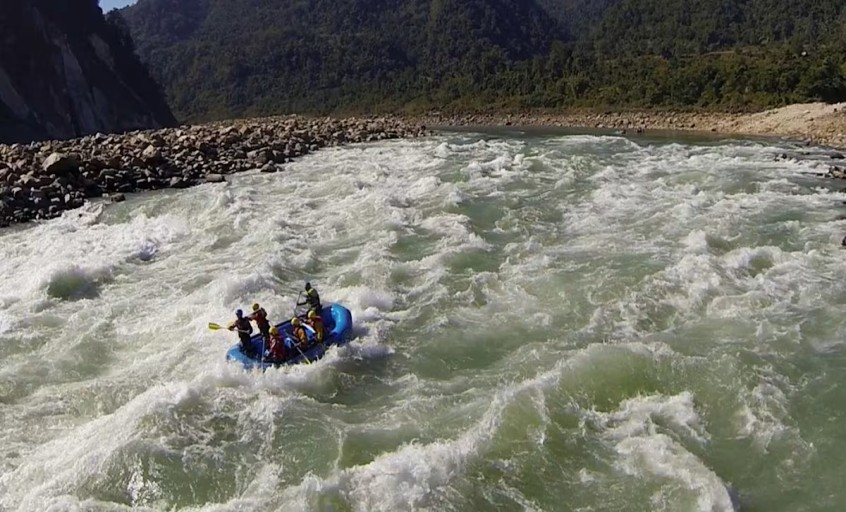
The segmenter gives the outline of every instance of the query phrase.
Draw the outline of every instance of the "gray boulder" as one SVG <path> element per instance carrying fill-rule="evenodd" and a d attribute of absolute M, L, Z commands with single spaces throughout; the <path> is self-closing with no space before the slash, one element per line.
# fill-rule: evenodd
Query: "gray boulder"
<path fill-rule="evenodd" d="M 42 162 L 42 169 L 48 174 L 60 175 L 78 171 L 79 163 L 75 158 L 61 153 L 52 153 Z"/>

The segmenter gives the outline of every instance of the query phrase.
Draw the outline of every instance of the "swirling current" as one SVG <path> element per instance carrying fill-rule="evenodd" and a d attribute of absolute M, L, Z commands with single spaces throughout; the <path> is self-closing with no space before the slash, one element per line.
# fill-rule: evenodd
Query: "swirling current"
<path fill-rule="evenodd" d="M 279 174 L 247 173 L 191 189 L 134 195 L 119 205 L 92 204 L 54 220 L 0 231 L 0 511 L 153 510 L 202 511 L 269 510 L 384 511 L 836 511 L 846 500 L 843 485 L 846 355 L 846 254 L 839 244 L 846 228 L 841 212 L 846 195 L 831 183 L 807 177 L 815 163 L 773 159 L 792 145 L 772 140 L 634 137 L 548 131 L 492 130 L 439 133 L 428 138 L 325 149 L 295 162 Z M 206 326 L 231 320 L 234 310 L 259 301 L 276 321 L 287 319 L 305 280 L 317 286 L 325 303 L 338 302 L 352 310 L 356 339 L 316 363 L 249 373 L 223 359 L 236 336 Z"/>

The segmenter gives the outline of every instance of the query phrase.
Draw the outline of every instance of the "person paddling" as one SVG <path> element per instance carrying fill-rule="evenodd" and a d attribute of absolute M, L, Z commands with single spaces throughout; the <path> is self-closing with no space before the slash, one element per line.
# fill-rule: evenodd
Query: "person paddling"
<path fill-rule="evenodd" d="M 304 302 L 298 302 L 297 305 L 298 306 L 309 304 L 309 311 L 314 311 L 319 314 L 322 308 L 319 295 L 316 289 L 311 286 L 310 282 L 305 282 L 305 288 L 306 296 Z"/>
<path fill-rule="evenodd" d="M 251 337 L 253 329 L 249 319 L 243 315 L 243 311 L 239 308 L 236 312 L 236 320 L 229 324 L 228 329 L 231 331 L 237 330 L 239 337 L 241 351 L 247 355 L 252 357 L 253 353 L 251 342 Z"/>

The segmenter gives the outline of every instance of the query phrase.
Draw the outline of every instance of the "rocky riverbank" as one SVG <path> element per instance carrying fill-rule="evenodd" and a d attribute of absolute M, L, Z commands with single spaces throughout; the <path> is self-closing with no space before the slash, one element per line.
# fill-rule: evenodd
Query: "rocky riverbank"
<path fill-rule="evenodd" d="M 514 126 L 542 126 L 609 129 L 628 134 L 635 134 L 653 130 L 674 130 L 712 132 L 726 134 L 782 137 L 840 149 L 846 149 L 846 103 L 838 104 L 811 103 L 793 105 L 756 113 L 729 113 L 656 110 L 634 111 L 593 111 L 494 113 L 449 114 L 436 112 L 419 117 L 417 121 L 433 127 Z"/>
<path fill-rule="evenodd" d="M 0 226 L 59 216 L 63 211 L 81 206 L 90 198 L 108 197 L 121 201 L 124 193 L 165 188 L 184 188 L 203 183 L 225 181 L 227 175 L 249 170 L 271 172 L 282 171 L 286 162 L 326 146 L 420 136 L 428 133 L 422 124 L 390 117 L 333 119 L 329 118 L 312 119 L 292 116 L 243 120 L 112 135 L 99 134 L 77 139 L 26 144 L 0 145 Z"/>
<path fill-rule="evenodd" d="M 688 112 L 660 111 L 617 111 L 611 112 L 579 111 L 573 112 L 569 111 L 564 113 L 529 112 L 494 114 L 486 113 L 450 114 L 435 112 L 420 117 L 419 121 L 431 126 L 442 127 L 514 126 L 519 127 L 541 126 L 624 130 L 637 133 L 649 130 L 693 130 L 697 129 L 705 131 L 717 120 L 723 121 L 733 118 L 733 114 L 704 114 Z"/>
<path fill-rule="evenodd" d="M 612 129 L 620 133 L 635 134 L 652 130 L 682 130 L 744 135 L 783 137 L 846 150 L 846 104 L 830 105 L 816 103 L 790 106 L 759 113 L 747 114 L 654 111 L 591 112 L 587 111 L 558 113 L 540 112 L 490 114 L 453 114 L 433 113 L 415 117 L 311 118 L 292 116 L 239 120 L 113 135 L 98 134 L 80 139 L 0 146 L 0 226 L 36 219 L 56 217 L 66 210 L 81 206 L 86 200 L 106 196 L 119 201 L 124 193 L 163 188 L 183 188 L 207 182 L 225 181 L 227 175 L 248 170 L 277 172 L 293 159 L 325 146 L 399 138 L 415 137 L 431 133 L 424 127 L 541 126 Z M 831 166 L 826 176 L 846 179 L 844 168 Z"/>

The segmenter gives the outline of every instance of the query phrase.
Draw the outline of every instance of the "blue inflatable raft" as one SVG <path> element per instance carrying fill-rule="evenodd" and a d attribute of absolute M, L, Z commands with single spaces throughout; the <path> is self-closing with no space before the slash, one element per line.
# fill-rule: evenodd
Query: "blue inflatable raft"
<path fill-rule="evenodd" d="M 252 351 L 256 357 L 250 357 L 241 350 L 239 344 L 232 346 L 226 354 L 226 361 L 240 362 L 247 371 L 256 368 L 266 369 L 272 367 L 305 363 L 307 359 L 312 362 L 323 357 L 330 346 L 343 346 L 352 339 L 352 315 L 348 309 L 338 304 L 332 304 L 322 308 L 321 315 L 324 324 L 325 334 L 323 345 L 312 343 L 301 354 L 294 349 L 294 354 L 283 362 L 275 361 L 271 362 L 259 360 L 263 345 L 260 334 L 253 335 L 251 339 Z M 291 320 L 286 321 L 275 325 L 283 337 L 292 336 Z M 311 332 L 307 329 L 311 338 Z M 304 315 L 299 316 L 304 319 Z"/>

